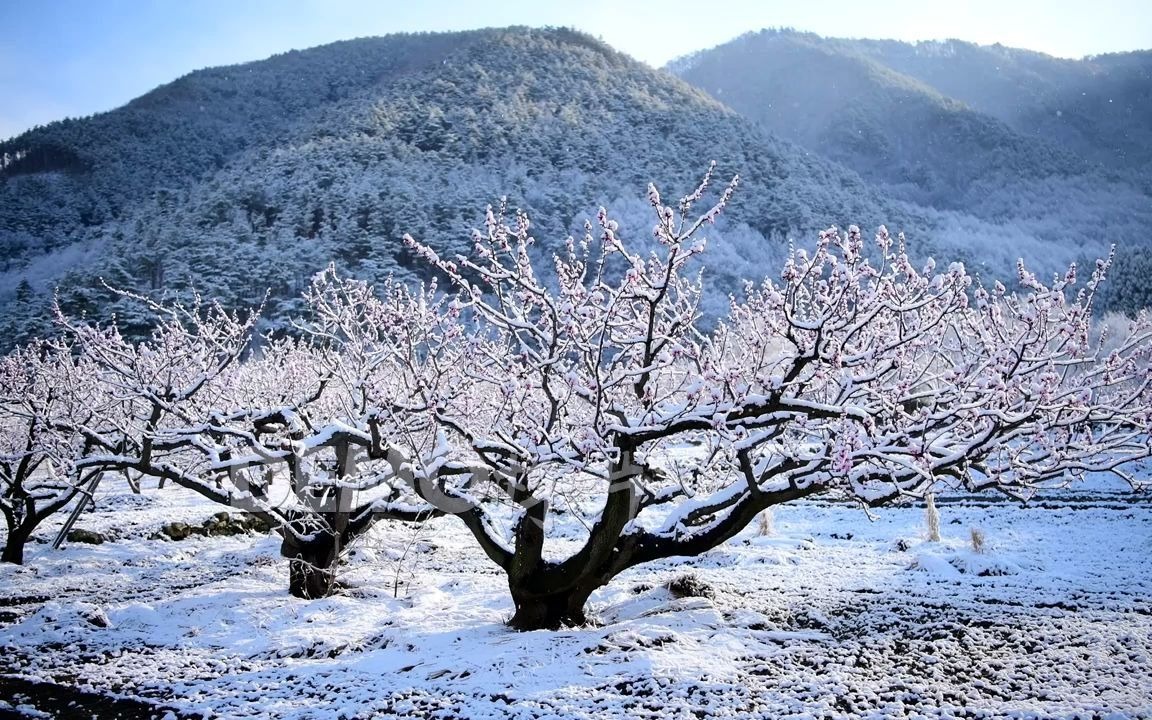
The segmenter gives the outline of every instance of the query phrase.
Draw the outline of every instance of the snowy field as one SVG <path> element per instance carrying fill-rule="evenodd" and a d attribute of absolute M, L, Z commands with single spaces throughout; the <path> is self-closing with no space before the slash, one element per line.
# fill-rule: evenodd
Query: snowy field
<path fill-rule="evenodd" d="M 103 545 L 30 546 L 27 567 L 0 566 L 0 717 L 428 718 L 1152 718 L 1152 497 L 1105 492 L 1063 493 L 1022 508 L 987 498 L 941 502 L 943 542 L 926 543 L 922 507 L 886 508 L 870 519 L 857 507 L 813 501 L 777 507 L 772 534 L 760 537 L 754 528 L 699 559 L 665 562 L 631 570 L 592 598 L 593 626 L 556 632 L 515 633 L 502 625 L 512 611 L 502 576 L 474 547 L 458 522 L 448 517 L 417 527 L 381 523 L 350 558 L 341 595 L 318 601 L 295 600 L 286 594 L 287 570 L 274 536 L 194 538 L 178 542 L 152 538 L 165 522 L 200 522 L 221 510 L 182 490 L 148 491 L 138 497 L 111 483 L 77 526 L 115 536 Z M 676 597 L 665 586 L 688 571 L 708 586 L 712 596 Z M 983 553 L 972 550 L 972 529 L 984 533 Z M 58 524 L 38 533 L 47 542 Z"/>

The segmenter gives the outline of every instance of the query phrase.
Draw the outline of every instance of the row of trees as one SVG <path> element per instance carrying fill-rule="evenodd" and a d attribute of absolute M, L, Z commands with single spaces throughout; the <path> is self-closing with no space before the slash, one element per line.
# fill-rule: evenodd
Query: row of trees
<path fill-rule="evenodd" d="M 64 339 L 29 346 L 4 359 L 0 403 L 0 504 L 9 527 L 3 559 L 19 563 L 23 544 L 44 516 L 66 503 L 93 473 L 118 471 L 162 479 L 278 523 L 292 594 L 307 598 L 330 594 L 340 553 L 383 517 L 411 521 L 447 513 L 461 521 L 489 559 L 506 573 L 517 629 L 582 623 L 589 595 L 629 567 L 667 557 L 700 554 L 734 536 L 768 506 L 812 495 L 832 494 L 875 506 L 921 495 L 940 483 L 1023 496 L 1040 485 L 1090 471 L 1123 472 L 1123 464 L 1149 455 L 1151 326 L 1139 320 L 1120 338 L 1095 338 L 1091 329 L 1092 303 L 1109 262 L 1103 260 L 1082 284 L 1075 269 L 1045 285 L 1020 265 L 1020 292 L 976 286 L 962 265 L 915 267 L 898 239 L 882 228 L 869 248 L 857 228 L 822 232 L 814 248 L 793 250 L 778 278 L 749 286 L 713 332 L 697 328 L 702 285 L 693 269 L 707 245 L 700 236 L 735 191 L 735 179 L 708 211 L 695 215 L 711 175 L 694 192 L 670 205 L 650 188 L 657 251 L 643 256 L 604 212 L 550 261 L 545 283 L 526 215 L 491 209 L 469 255 L 446 259 L 410 237 L 407 244 L 448 286 L 369 285 L 328 270 L 314 279 L 299 339 L 268 339 L 252 350 L 255 315 L 242 318 L 212 306 L 152 307 L 158 324 L 148 341 L 128 342 L 116 329 L 60 318 Z M 573 516 L 586 530 L 578 550 L 561 559 L 545 549 L 557 514 Z"/>

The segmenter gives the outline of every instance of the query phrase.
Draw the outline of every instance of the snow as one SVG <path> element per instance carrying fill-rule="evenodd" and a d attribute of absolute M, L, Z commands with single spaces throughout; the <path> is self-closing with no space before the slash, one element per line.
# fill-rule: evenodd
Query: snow
<path fill-rule="evenodd" d="M 899 717 L 1132 718 L 1152 716 L 1152 498 L 1111 492 L 1103 482 L 1080 490 L 1050 492 L 1023 509 L 992 497 L 939 498 L 943 541 L 926 542 L 922 507 L 888 508 L 869 518 L 850 504 L 810 501 L 775 507 L 772 536 L 760 537 L 751 529 L 699 559 L 679 558 L 630 570 L 592 597 L 594 625 L 560 631 L 513 632 L 502 624 L 512 614 L 504 579 L 453 517 L 412 525 L 381 523 L 350 554 L 341 594 L 316 602 L 287 596 L 285 567 L 274 535 L 196 538 L 178 542 L 151 538 L 164 522 L 200 522 L 221 509 L 178 487 L 136 495 L 110 481 L 78 526 L 116 536 L 102 545 L 30 546 L 27 566 L 0 566 L 0 674 L 155 702 L 182 716 L 230 718 L 355 718 L 395 716 L 493 718 L 812 718 Z M 666 584 L 687 572 L 711 586 L 713 597 L 675 597 Z M 36 717 L 36 697 L 0 704 L 0 709 Z M 971 529 L 984 532 L 983 553 L 972 549 Z M 40 539 L 50 541 L 55 526 L 42 529 Z"/>

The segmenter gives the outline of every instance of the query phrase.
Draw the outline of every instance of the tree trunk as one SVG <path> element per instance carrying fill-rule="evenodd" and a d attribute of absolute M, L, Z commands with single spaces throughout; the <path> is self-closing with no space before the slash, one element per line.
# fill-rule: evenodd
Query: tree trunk
<path fill-rule="evenodd" d="M 300 541 L 290 530 L 286 530 L 281 547 L 281 555 L 289 560 L 289 591 L 292 596 L 305 599 L 314 599 L 326 597 L 335 589 L 335 580 L 337 560 L 337 545 L 333 534 L 319 531 L 311 541 Z"/>
<path fill-rule="evenodd" d="M 24 561 L 24 548 L 31 535 L 31 529 L 25 530 L 22 528 L 18 527 L 9 531 L 3 550 L 0 553 L 0 562 L 22 565 Z"/>
<path fill-rule="evenodd" d="M 526 583 L 517 584 L 510 580 L 509 585 L 516 612 L 508 622 L 509 627 L 522 631 L 546 629 L 554 630 L 564 627 L 571 627 L 585 624 L 587 620 L 584 609 L 588 599 L 592 592 L 603 584 L 592 581 L 586 581 L 573 586 L 542 591 L 533 591 L 525 587 Z"/>

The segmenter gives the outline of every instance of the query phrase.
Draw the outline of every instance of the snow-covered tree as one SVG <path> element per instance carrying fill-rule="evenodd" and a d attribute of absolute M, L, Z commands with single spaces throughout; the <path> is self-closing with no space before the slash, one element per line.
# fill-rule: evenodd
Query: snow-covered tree
<path fill-rule="evenodd" d="M 163 306 L 139 297 L 129 298 L 146 306 L 156 328 L 147 341 L 127 341 L 113 325 L 99 326 L 60 319 L 86 360 L 97 369 L 92 379 L 117 399 L 101 434 L 90 436 L 93 446 L 77 464 L 83 470 L 137 473 L 188 488 L 213 501 L 251 513 L 277 526 L 283 538 L 282 553 L 289 561 L 289 590 L 296 597 L 315 598 L 332 592 L 340 553 L 381 518 L 418 520 L 440 512 L 407 491 L 409 474 L 383 440 L 401 432 L 406 439 L 429 433 L 411 424 L 400 426 L 380 410 L 389 388 L 400 386 L 388 361 L 397 349 L 424 341 L 415 335 L 438 325 L 433 316 L 441 303 L 432 288 L 420 293 L 387 282 L 382 300 L 364 283 L 339 279 L 331 269 L 317 278 L 307 297 L 314 319 L 300 326 L 306 339 L 265 340 L 257 355 L 240 362 L 250 346 L 256 314 L 243 319 L 216 306 Z"/>
<path fill-rule="evenodd" d="M 110 408 L 94 382 L 93 365 L 85 359 L 74 357 L 67 347 L 35 341 L 0 359 L 0 513 L 4 518 L 7 530 L 0 561 L 21 564 L 24 559 L 24 548 L 37 526 L 46 518 L 66 505 L 84 488 L 97 470 L 81 471 L 76 464 L 96 446 L 94 440 Z"/>
<path fill-rule="evenodd" d="M 446 299 L 437 298 L 433 287 L 418 292 L 391 282 L 384 283 L 380 297 L 364 282 L 339 278 L 332 268 L 318 276 L 306 296 L 311 318 L 299 326 L 306 338 L 267 343 L 260 357 L 237 367 L 222 383 L 224 396 L 202 422 L 184 422 L 168 431 L 176 444 L 205 464 L 197 482 L 227 491 L 227 502 L 277 521 L 283 540 L 281 552 L 289 561 L 291 595 L 307 598 L 323 597 L 333 591 L 340 554 L 381 519 L 416 521 L 441 512 L 413 495 L 408 485 L 415 479 L 406 456 L 397 455 L 389 441 L 424 447 L 435 453 L 434 434 L 414 417 L 411 422 L 396 422 L 396 390 L 405 386 L 405 378 L 396 361 L 396 353 L 420 353 L 425 363 L 445 360 L 434 351 L 455 352 L 456 324 L 438 318 L 437 311 Z M 448 337 L 436 339 L 435 329 L 446 328 Z"/>
<path fill-rule="evenodd" d="M 454 464 L 484 469 L 470 475 L 441 475 L 429 502 L 461 517 L 489 558 L 506 572 L 515 612 L 509 624 L 525 630 L 583 622 L 589 594 L 629 567 L 670 556 L 696 556 L 730 539 L 772 505 L 818 494 L 837 494 L 871 507 L 922 494 L 941 484 L 1020 495 L 1087 471 L 1112 471 L 1149 454 L 1151 326 L 1143 319 L 1107 354 L 1089 341 L 1092 303 L 1108 263 L 1103 261 L 1079 290 L 1075 268 L 1046 286 L 1020 265 L 1020 292 L 976 286 L 962 265 L 913 267 L 902 244 L 881 228 L 870 251 L 856 228 L 823 232 L 814 250 L 794 249 L 777 280 L 750 287 L 715 333 L 704 335 L 695 326 L 701 287 L 688 271 L 705 246 L 699 231 L 722 209 L 735 185 L 728 187 L 715 207 L 693 220 L 689 214 L 708 183 L 672 207 L 650 189 L 661 251 L 647 257 L 631 254 L 615 223 L 601 212 L 597 227 L 555 259 L 558 290 L 537 280 L 528 217 L 491 213 L 471 256 L 445 260 L 414 240 L 409 242 L 459 288 L 457 302 L 439 307 L 472 322 L 464 357 L 449 367 L 424 366 L 420 387 L 450 387 L 449 392 L 430 392 L 422 405 Z M 545 549 L 553 514 L 573 513 L 587 529 L 582 545 L 564 557 Z M 484 500 L 478 482 L 505 502 Z M 444 315 L 414 321 L 444 323 Z"/>

